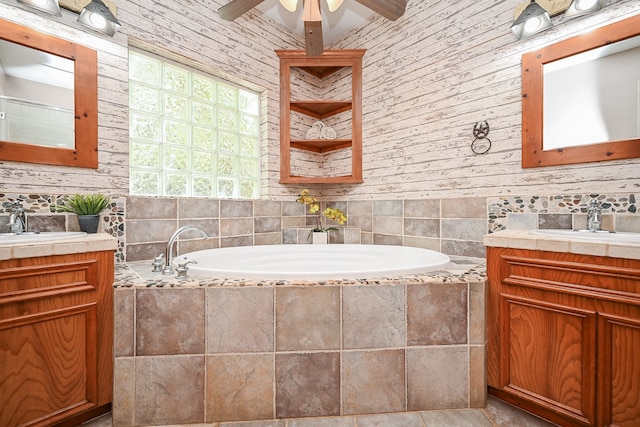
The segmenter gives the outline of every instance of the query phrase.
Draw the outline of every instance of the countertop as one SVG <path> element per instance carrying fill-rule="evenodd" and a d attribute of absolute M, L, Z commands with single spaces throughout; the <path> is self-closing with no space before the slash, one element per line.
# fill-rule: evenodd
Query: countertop
<path fill-rule="evenodd" d="M 568 253 L 640 260 L 640 244 L 636 243 L 622 242 L 592 241 L 547 235 L 536 235 L 529 232 L 529 230 L 505 230 L 490 234 L 484 236 L 484 245 L 491 247 L 496 247 L 535 250 Z"/>
<path fill-rule="evenodd" d="M 18 243 L 0 244 L 0 260 L 4 260 L 45 256 L 71 254 L 112 250 L 116 250 L 118 244 L 117 239 L 105 233 L 97 233 L 72 238 L 68 238 L 54 241 L 37 241 Z"/>

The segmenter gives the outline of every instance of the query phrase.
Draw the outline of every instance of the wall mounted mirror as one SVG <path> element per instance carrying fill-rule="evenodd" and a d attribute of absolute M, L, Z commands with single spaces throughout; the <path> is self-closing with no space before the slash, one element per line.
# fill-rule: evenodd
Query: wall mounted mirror
<path fill-rule="evenodd" d="M 97 55 L 95 50 L 0 19 L 0 160 L 94 168 L 98 168 L 97 143 Z"/>
<path fill-rule="evenodd" d="M 523 55 L 522 62 L 523 87 L 522 110 L 522 168 L 581 163 L 640 157 L 640 14 Z"/>

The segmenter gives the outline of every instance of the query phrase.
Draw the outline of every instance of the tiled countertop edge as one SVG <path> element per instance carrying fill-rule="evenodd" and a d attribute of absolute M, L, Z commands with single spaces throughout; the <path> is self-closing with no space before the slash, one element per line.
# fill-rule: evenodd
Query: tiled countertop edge
<path fill-rule="evenodd" d="M 84 236 L 53 241 L 38 241 L 0 245 L 0 260 L 4 260 L 45 256 L 73 254 L 80 253 L 117 250 L 118 241 L 110 235 L 105 233 L 97 233 Z"/>

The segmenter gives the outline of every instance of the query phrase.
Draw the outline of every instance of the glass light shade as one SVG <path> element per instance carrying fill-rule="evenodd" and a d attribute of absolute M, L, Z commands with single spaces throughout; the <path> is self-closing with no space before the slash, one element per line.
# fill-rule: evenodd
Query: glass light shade
<path fill-rule="evenodd" d="M 281 5 L 287 10 L 291 12 L 295 12 L 297 8 L 297 6 L 298 0 L 279 0 Z"/>
<path fill-rule="evenodd" d="M 118 31 L 121 25 L 115 16 L 111 12 L 108 7 L 104 4 L 102 0 L 92 0 L 82 11 L 78 18 L 78 22 L 96 31 L 112 36 Z"/>
<path fill-rule="evenodd" d="M 511 27 L 513 34 L 519 39 L 527 37 L 551 27 L 552 25 L 551 19 L 547 11 L 535 2 L 535 0 L 532 0 L 530 4 L 527 7 L 514 22 Z"/>
<path fill-rule="evenodd" d="M 339 8 L 343 2 L 343 0 L 326 0 L 327 2 L 328 8 L 330 12 L 333 12 Z"/>
<path fill-rule="evenodd" d="M 606 0 L 573 0 L 571 4 L 563 16 L 563 19 L 572 18 L 584 15 L 598 10 L 602 8 L 606 2 Z"/>
<path fill-rule="evenodd" d="M 26 5 L 41 11 L 59 16 L 61 16 L 61 12 L 58 0 L 18 0 L 18 2 Z"/>

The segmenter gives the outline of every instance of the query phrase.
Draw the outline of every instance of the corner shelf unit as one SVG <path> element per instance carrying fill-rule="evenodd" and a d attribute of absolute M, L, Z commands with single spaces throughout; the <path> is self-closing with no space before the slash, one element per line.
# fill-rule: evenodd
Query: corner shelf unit
<path fill-rule="evenodd" d="M 365 49 L 351 49 L 347 50 L 325 50 L 322 55 L 309 58 L 304 50 L 275 50 L 280 60 L 280 183 L 286 184 L 295 183 L 362 183 L 362 59 Z M 344 101 L 332 100 L 291 100 L 291 69 L 296 68 L 321 80 L 347 67 L 351 67 L 351 100 Z M 338 150 L 351 149 L 351 174 L 336 176 L 300 176 L 291 174 L 291 148 L 318 153 L 325 153 Z M 291 111 L 320 120 L 351 111 L 351 139 L 291 139 Z"/>

